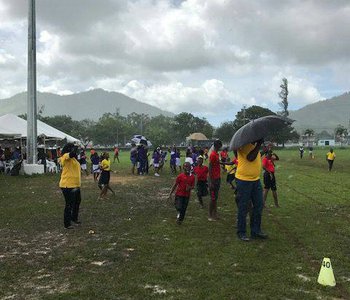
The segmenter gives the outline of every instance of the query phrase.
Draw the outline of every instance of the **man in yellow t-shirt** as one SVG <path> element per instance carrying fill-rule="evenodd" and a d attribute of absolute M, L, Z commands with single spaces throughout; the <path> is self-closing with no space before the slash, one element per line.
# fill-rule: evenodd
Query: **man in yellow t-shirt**
<path fill-rule="evenodd" d="M 59 159 L 60 164 L 62 169 L 59 185 L 61 189 L 65 199 L 64 220 L 64 227 L 67 229 L 73 229 L 72 222 L 75 226 L 81 223 L 78 219 L 79 209 L 81 201 L 81 195 L 80 191 L 81 181 L 81 175 L 80 164 L 77 159 L 77 149 L 72 143 L 68 143 L 63 147 L 62 151 L 62 155 Z"/>
<path fill-rule="evenodd" d="M 252 238 L 266 239 L 268 236 L 261 231 L 261 223 L 263 204 L 263 192 L 260 180 L 261 168 L 262 170 L 261 162 L 260 147 L 263 141 L 262 139 L 257 141 L 243 146 L 237 150 L 237 156 L 238 164 L 235 177 L 236 177 L 236 186 L 237 194 L 236 199 L 238 206 L 237 229 L 237 236 L 243 241 L 250 241 L 246 234 L 246 219 L 251 203 L 252 205 L 252 212 L 250 224 L 251 234 Z"/>
<path fill-rule="evenodd" d="M 326 155 L 326 159 L 328 163 L 329 169 L 329 171 L 331 171 L 333 166 L 334 161 L 336 157 L 336 156 L 332 148 L 330 148 L 330 150 Z"/>

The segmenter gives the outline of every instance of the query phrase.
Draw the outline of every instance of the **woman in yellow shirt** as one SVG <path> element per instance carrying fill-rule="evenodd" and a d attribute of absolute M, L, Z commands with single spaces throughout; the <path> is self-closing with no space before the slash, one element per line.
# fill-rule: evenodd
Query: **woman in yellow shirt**
<path fill-rule="evenodd" d="M 330 148 L 330 150 L 326 155 L 326 159 L 328 163 L 329 169 L 329 171 L 331 171 L 333 166 L 334 161 L 336 156 L 332 148 Z"/>
<path fill-rule="evenodd" d="M 81 195 L 80 191 L 81 181 L 81 177 L 80 164 L 77 159 L 77 148 L 72 143 L 68 143 L 63 147 L 62 151 L 62 155 L 59 159 L 60 164 L 62 169 L 59 185 L 61 189 L 65 199 L 64 220 L 64 227 L 67 229 L 73 229 L 72 224 L 77 225 L 81 223 L 78 219 L 79 209 L 81 201 Z"/>

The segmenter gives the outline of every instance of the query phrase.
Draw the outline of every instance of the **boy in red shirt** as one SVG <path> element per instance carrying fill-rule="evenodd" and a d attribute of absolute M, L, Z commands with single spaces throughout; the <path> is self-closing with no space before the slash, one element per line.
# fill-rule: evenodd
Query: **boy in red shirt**
<path fill-rule="evenodd" d="M 204 197 L 208 195 L 208 186 L 207 179 L 209 170 L 207 166 L 203 166 L 203 158 L 204 157 L 200 156 L 197 159 L 197 165 L 194 169 L 194 173 L 197 177 L 197 185 L 196 183 L 197 190 L 197 194 L 198 200 L 202 208 L 203 208 L 203 202 L 202 197 Z"/>
<path fill-rule="evenodd" d="M 184 172 L 178 175 L 169 195 L 169 199 L 176 188 L 175 199 L 175 207 L 178 212 L 176 224 L 180 225 L 184 219 L 189 201 L 191 190 L 194 188 L 195 180 L 194 176 L 190 174 L 191 168 L 190 163 L 186 162 L 183 167 Z"/>
<path fill-rule="evenodd" d="M 274 160 L 279 160 L 279 157 L 270 150 L 269 150 L 265 156 L 262 160 L 262 164 L 264 171 L 264 182 L 263 201 L 264 208 L 265 206 L 266 200 L 268 192 L 271 188 L 273 196 L 275 205 L 275 207 L 279 207 L 276 184 L 275 174 L 275 169 Z"/>
<path fill-rule="evenodd" d="M 211 221 L 216 221 L 217 219 L 217 203 L 219 192 L 221 180 L 221 172 L 219 154 L 218 152 L 222 146 L 222 142 L 220 140 L 216 140 L 215 142 L 214 140 L 214 149 L 211 153 L 209 159 L 209 186 L 211 198 L 211 200 L 209 204 L 209 215 L 208 220 Z"/>
<path fill-rule="evenodd" d="M 114 163 L 117 158 L 118 162 L 119 163 L 120 163 L 119 156 L 119 148 L 116 146 L 115 145 L 114 152 L 114 161 L 113 161 Z"/>

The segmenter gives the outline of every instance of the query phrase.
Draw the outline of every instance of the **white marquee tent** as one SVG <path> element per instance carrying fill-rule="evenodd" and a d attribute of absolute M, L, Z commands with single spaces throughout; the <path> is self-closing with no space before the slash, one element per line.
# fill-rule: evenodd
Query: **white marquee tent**
<path fill-rule="evenodd" d="M 15 115 L 11 114 L 7 114 L 0 117 L 0 136 L 8 136 L 26 138 L 27 136 L 27 121 Z M 38 136 L 43 136 L 46 138 L 61 140 L 66 138 L 68 142 L 79 142 L 79 140 L 39 120 L 37 120 L 37 132 Z"/>

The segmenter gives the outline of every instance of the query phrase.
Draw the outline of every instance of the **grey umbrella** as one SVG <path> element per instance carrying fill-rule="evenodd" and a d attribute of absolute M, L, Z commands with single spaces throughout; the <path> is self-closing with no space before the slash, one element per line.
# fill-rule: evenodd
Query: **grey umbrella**
<path fill-rule="evenodd" d="M 294 121 L 288 118 L 276 115 L 270 115 L 253 120 L 248 123 L 240 128 L 234 135 L 231 140 L 230 145 L 230 150 L 236 150 L 241 147 L 245 145 L 256 141 L 264 138 L 268 136 L 274 132 L 287 126 L 291 124 Z"/>

